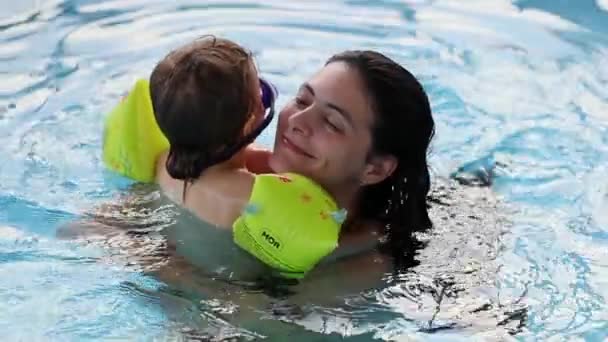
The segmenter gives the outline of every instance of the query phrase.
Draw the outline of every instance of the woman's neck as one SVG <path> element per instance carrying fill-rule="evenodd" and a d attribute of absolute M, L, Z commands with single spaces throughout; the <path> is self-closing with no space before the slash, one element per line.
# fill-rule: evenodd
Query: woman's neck
<path fill-rule="evenodd" d="M 328 192 L 332 195 L 338 206 L 340 208 L 346 209 L 348 213 L 348 217 L 351 218 L 355 216 L 357 210 L 360 190 L 360 186 L 351 185 L 347 185 L 349 186 L 344 186 L 333 189 L 328 189 Z"/>

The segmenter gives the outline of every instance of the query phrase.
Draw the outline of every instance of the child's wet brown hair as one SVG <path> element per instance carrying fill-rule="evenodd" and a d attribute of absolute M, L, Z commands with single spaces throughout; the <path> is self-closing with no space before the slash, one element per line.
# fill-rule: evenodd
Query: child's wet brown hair
<path fill-rule="evenodd" d="M 222 152 L 237 144 L 244 134 L 245 127 L 251 120 L 257 106 L 260 106 L 259 96 L 256 92 L 257 75 L 251 54 L 239 45 L 228 40 L 211 36 L 206 36 L 173 51 L 157 64 L 150 77 L 150 93 L 157 124 L 170 142 L 170 149 L 166 164 L 167 171 L 171 177 L 188 182 L 198 178 L 205 169 L 228 158 L 218 159 Z"/>

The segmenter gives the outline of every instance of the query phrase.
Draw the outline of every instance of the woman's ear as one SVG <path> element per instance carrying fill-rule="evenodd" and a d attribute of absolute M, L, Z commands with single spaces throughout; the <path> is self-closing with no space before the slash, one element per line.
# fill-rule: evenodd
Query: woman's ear
<path fill-rule="evenodd" d="M 379 183 L 391 176 L 398 166 L 398 162 L 397 158 L 392 155 L 381 155 L 377 156 L 373 156 L 368 160 L 363 173 L 361 177 L 361 185 L 370 185 Z"/>

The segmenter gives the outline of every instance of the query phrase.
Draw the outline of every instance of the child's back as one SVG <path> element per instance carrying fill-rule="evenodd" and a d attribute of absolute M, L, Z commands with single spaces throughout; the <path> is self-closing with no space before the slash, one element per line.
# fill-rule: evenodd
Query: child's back
<path fill-rule="evenodd" d="M 204 38 L 174 51 L 159 63 L 153 71 L 150 82 L 150 92 L 156 119 L 161 130 L 170 142 L 170 150 L 157 160 L 157 181 L 170 198 L 181 204 L 206 221 L 221 227 L 229 228 L 240 215 L 249 198 L 255 176 L 246 170 L 239 146 L 251 131 L 258 126 L 263 113 L 259 83 L 256 69 L 250 54 L 236 44 L 220 38 Z"/>

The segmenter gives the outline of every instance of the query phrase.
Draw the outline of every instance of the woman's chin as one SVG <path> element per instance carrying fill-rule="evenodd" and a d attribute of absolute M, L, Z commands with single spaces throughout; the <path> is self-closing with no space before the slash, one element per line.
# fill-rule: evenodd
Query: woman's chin
<path fill-rule="evenodd" d="M 279 153 L 273 153 L 269 159 L 269 165 L 273 172 L 278 173 L 293 172 L 298 173 L 302 173 L 304 170 L 302 162 L 298 160 L 294 160 L 294 158 L 289 158 L 286 156 Z"/>
<path fill-rule="evenodd" d="M 287 166 L 289 164 L 285 162 L 284 158 L 282 158 L 274 153 L 270 156 L 268 163 L 269 167 L 276 173 L 281 173 L 289 171 Z"/>

